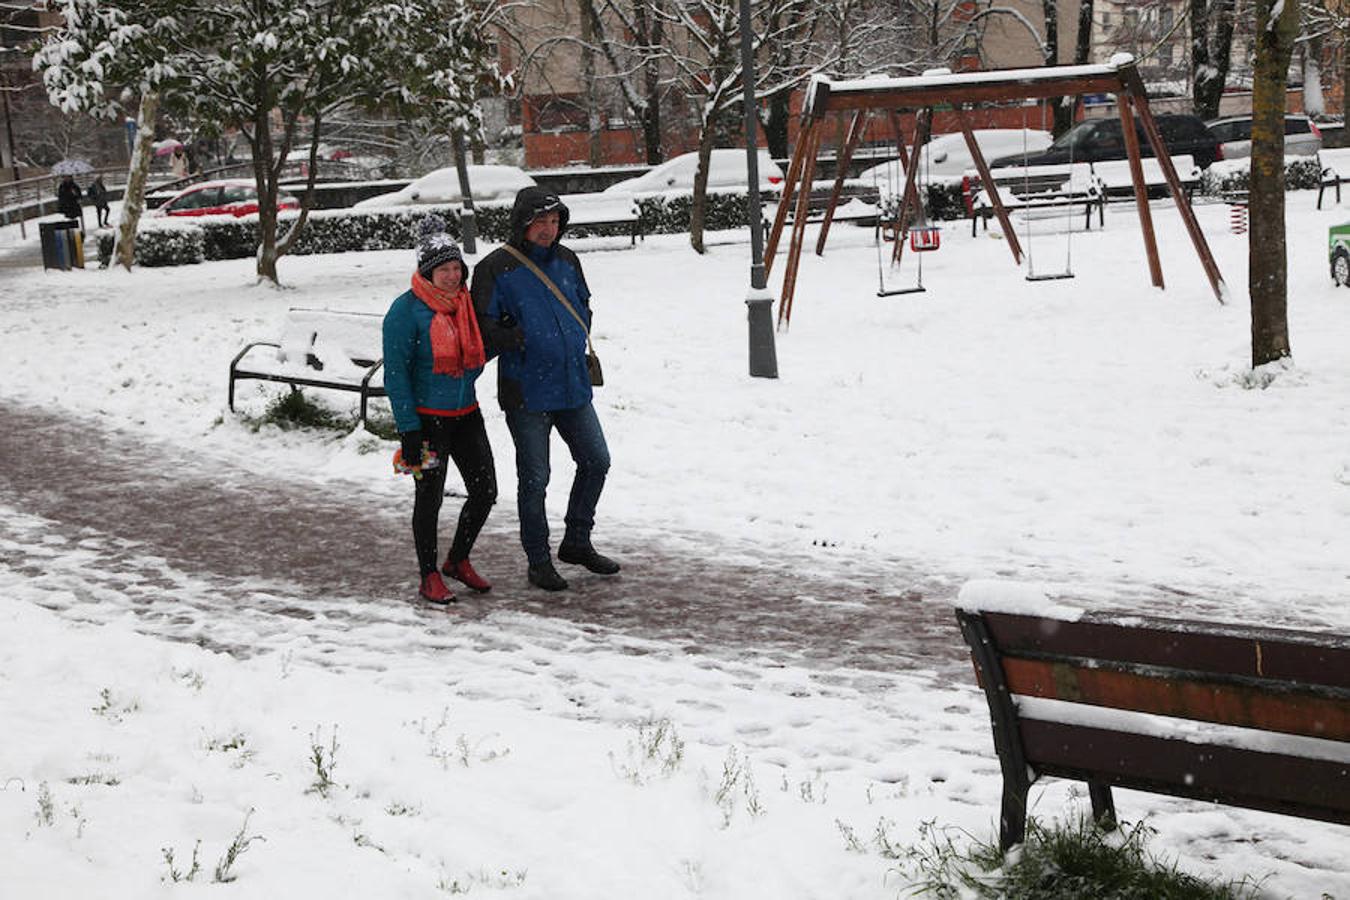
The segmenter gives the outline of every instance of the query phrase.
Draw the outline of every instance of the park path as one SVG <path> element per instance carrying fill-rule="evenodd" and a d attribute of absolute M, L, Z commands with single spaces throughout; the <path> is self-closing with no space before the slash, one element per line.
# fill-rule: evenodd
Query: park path
<path fill-rule="evenodd" d="M 445 613 L 410 602 L 414 589 L 407 519 L 411 507 L 344 482 L 311 482 L 263 477 L 209 457 L 183 460 L 183 449 L 0 399 L 0 566 L 56 589 L 51 606 L 63 614 L 96 619 L 130 611 L 141 630 L 245 656 L 299 629 L 327 644 L 326 653 L 378 633 L 392 647 L 443 647 L 460 622 L 502 623 L 504 634 L 521 622 L 561 620 L 599 644 L 615 637 L 720 659 L 880 673 L 921 670 L 966 680 L 970 669 L 947 602 L 935 602 L 951 589 L 915 573 L 888 569 L 835 578 L 813 575 L 809 559 L 755 558 L 742 547 L 726 552 L 705 536 L 681 534 L 661 543 L 608 526 L 603 548 L 624 562 L 623 573 L 608 579 L 562 565 L 573 589 L 554 596 L 527 586 L 510 495 L 513 482 L 504 471 L 503 496 L 475 551 L 475 563 L 495 584 L 486 596 L 461 591 L 462 601 Z M 456 498 L 450 497 L 443 515 L 443 535 L 452 527 Z"/>

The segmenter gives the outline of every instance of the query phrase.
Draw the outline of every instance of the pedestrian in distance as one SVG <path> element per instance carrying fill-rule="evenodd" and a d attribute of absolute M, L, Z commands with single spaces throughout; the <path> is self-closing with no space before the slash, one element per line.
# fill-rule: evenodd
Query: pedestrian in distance
<path fill-rule="evenodd" d="M 96 210 L 97 226 L 101 228 L 109 226 L 110 210 L 108 199 L 108 191 L 100 174 L 89 187 L 87 193 Z"/>
<path fill-rule="evenodd" d="M 411 288 L 395 298 L 383 321 L 384 384 L 400 437 L 399 464 L 414 475 L 413 538 L 420 575 L 419 596 L 432 604 L 447 604 L 456 600 L 442 577 L 442 573 L 481 593 L 492 587 L 471 565 L 469 555 L 496 499 L 497 487 L 493 455 L 475 393 L 475 383 L 487 359 L 467 284 L 468 270 L 459 247 L 445 231 L 445 221 L 433 214 L 422 221 Z M 467 494 L 444 566 L 438 570 L 437 532 L 447 470 L 452 461 L 458 470 Z"/>
<path fill-rule="evenodd" d="M 559 242 L 567 225 L 569 212 L 558 196 L 533 185 L 518 192 L 512 209 L 510 241 L 484 258 L 475 268 L 472 295 L 489 354 L 498 355 L 498 398 L 515 445 L 521 542 L 527 557 L 529 583 L 549 591 L 562 591 L 569 585 L 552 564 L 545 500 L 550 476 L 550 437 L 555 428 L 568 448 L 576 466 L 557 559 L 607 576 L 619 572 L 620 564 L 594 550 L 591 538 L 596 510 L 612 460 L 594 405 L 588 353 L 591 318 L 590 292 L 577 255 Z"/>
<path fill-rule="evenodd" d="M 57 206 L 60 213 L 67 218 L 79 220 L 82 234 L 84 230 L 83 212 L 81 202 L 82 192 L 72 175 L 64 175 L 58 187 L 57 196 Z"/>

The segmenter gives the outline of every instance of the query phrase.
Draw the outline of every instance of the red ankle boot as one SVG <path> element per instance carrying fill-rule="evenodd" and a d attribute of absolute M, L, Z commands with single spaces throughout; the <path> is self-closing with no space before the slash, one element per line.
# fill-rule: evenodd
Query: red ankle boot
<path fill-rule="evenodd" d="M 455 601 L 455 597 L 444 582 L 440 573 L 434 571 L 422 577 L 419 594 L 424 601 L 435 604 L 448 604 Z"/>
<path fill-rule="evenodd" d="M 467 558 L 456 562 L 448 558 L 442 568 L 442 572 L 473 590 L 481 593 L 491 590 L 491 584 L 477 573 Z"/>

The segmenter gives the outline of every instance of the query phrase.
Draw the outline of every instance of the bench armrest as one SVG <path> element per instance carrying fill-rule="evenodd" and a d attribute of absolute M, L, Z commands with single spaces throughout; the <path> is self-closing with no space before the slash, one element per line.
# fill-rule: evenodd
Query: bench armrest
<path fill-rule="evenodd" d="M 254 341 L 246 345 L 232 360 L 230 364 L 230 373 L 233 374 L 236 369 L 238 363 L 253 349 L 259 346 L 266 346 L 280 349 L 280 344 L 275 342 L 261 341 Z"/>

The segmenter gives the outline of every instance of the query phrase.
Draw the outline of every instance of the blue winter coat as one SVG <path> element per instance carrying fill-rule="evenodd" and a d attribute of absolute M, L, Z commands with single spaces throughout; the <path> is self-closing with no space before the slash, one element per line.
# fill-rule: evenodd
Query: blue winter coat
<path fill-rule="evenodd" d="M 432 414 L 463 414 L 477 407 L 475 382 L 483 368 L 466 369 L 461 377 L 434 373 L 429 327 L 435 313 L 409 289 L 394 300 L 383 322 L 384 382 L 399 433 L 422 428 L 419 410 Z"/>
<path fill-rule="evenodd" d="M 489 355 L 499 354 L 498 400 L 505 410 L 524 408 L 535 412 L 575 409 L 590 404 L 593 395 L 586 363 L 587 342 L 586 329 L 590 325 L 589 290 L 577 255 L 557 242 L 549 247 L 538 247 L 522 239 L 532 203 L 550 202 L 563 211 L 562 228 L 566 228 L 566 209 L 540 188 L 525 188 L 518 197 L 512 223 L 512 245 L 526 254 L 560 289 L 586 324 L 585 328 L 528 268 L 503 248 L 496 249 L 476 266 L 472 282 L 474 304 Z"/>

